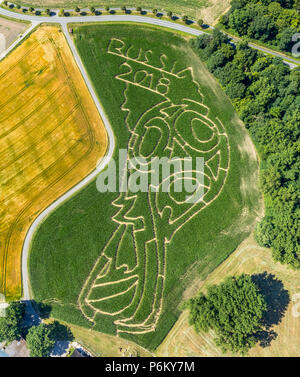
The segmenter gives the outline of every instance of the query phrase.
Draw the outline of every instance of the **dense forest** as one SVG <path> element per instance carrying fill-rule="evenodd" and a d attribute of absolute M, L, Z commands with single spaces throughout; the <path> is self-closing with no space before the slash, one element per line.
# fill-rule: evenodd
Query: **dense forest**
<path fill-rule="evenodd" d="M 255 50 L 249 48 L 246 41 L 242 41 L 235 46 L 229 43 L 228 37 L 216 29 L 212 35 L 202 35 L 192 41 L 192 46 L 199 55 L 206 63 L 209 70 L 214 74 L 229 97 L 251 135 L 260 156 L 260 186 L 264 195 L 265 207 L 265 216 L 256 228 L 256 238 L 260 245 L 272 248 L 273 258 L 277 261 L 288 264 L 296 269 L 300 269 L 300 181 L 299 177 L 300 167 L 300 68 L 292 70 L 278 58 L 266 56 Z"/>
<path fill-rule="evenodd" d="M 292 44 L 292 37 L 295 33 L 300 32 L 300 0 L 279 0 L 275 1 L 267 0 L 232 0 L 230 11 L 225 15 L 221 17 L 220 22 L 227 30 L 231 30 L 240 36 L 246 36 L 252 39 L 260 41 L 274 48 L 285 51 L 291 52 Z"/>

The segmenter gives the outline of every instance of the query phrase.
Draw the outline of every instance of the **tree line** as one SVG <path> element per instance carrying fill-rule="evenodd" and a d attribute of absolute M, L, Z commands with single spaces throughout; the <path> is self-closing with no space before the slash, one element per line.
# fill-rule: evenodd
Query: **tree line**
<path fill-rule="evenodd" d="M 64 341 L 72 341 L 74 337 L 69 327 L 59 323 L 57 320 L 49 323 L 42 322 L 37 325 L 28 327 L 26 324 L 25 318 L 25 303 L 21 302 L 11 302 L 6 310 L 5 316 L 0 317 L 0 342 L 4 342 L 8 344 L 15 340 L 18 340 L 22 337 L 26 339 L 26 343 L 32 357 L 46 357 L 50 355 L 54 345 L 57 340 Z M 39 310 L 43 311 L 43 305 L 39 304 Z"/>
<path fill-rule="evenodd" d="M 275 1 L 267 0 L 231 0 L 231 10 L 225 15 L 220 18 L 220 22 L 227 30 L 231 30 L 240 36 L 246 36 L 252 39 L 260 41 L 274 48 L 290 52 L 293 44 L 292 40 L 292 36 L 296 33 L 300 31 L 300 0 L 279 0 Z"/>
<path fill-rule="evenodd" d="M 206 63 L 208 70 L 214 74 L 231 100 L 240 117 L 249 131 L 260 156 L 260 187 L 264 196 L 265 208 L 265 217 L 256 225 L 255 236 L 261 246 L 272 248 L 272 255 L 275 260 L 289 265 L 296 269 L 300 269 L 300 142 L 300 67 L 292 70 L 279 58 L 268 56 L 248 47 L 246 40 L 235 45 L 231 44 L 228 37 L 216 29 L 212 35 L 202 35 L 191 41 L 192 46 L 197 53 Z"/>

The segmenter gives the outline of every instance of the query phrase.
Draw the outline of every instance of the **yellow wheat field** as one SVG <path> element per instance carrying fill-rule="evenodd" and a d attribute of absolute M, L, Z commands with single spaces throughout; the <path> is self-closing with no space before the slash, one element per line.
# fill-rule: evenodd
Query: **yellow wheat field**
<path fill-rule="evenodd" d="M 8 299 L 19 298 L 22 292 L 21 281 L 21 257 L 23 241 L 31 224 L 41 211 L 95 169 L 97 161 L 104 155 L 107 147 L 107 135 L 102 121 L 73 58 L 63 34 L 57 27 L 44 26 L 39 28 L 20 46 L 0 64 L 0 290 Z"/>

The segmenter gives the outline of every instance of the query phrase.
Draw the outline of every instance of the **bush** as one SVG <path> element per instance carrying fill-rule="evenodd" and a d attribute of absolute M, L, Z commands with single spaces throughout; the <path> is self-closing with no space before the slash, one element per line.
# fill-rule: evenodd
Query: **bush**
<path fill-rule="evenodd" d="M 51 333 L 51 325 L 46 324 L 42 323 L 37 326 L 34 326 L 29 329 L 26 339 L 27 345 L 30 351 L 30 357 L 48 357 L 50 354 L 55 342 Z"/>

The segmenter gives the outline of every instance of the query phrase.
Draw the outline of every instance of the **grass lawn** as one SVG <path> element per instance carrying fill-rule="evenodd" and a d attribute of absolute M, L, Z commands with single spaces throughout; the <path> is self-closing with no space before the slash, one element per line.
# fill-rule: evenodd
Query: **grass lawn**
<path fill-rule="evenodd" d="M 150 156 L 167 157 L 205 157 L 204 196 L 200 203 L 185 203 L 181 194 L 172 189 L 170 194 L 165 192 L 151 193 L 100 193 L 93 182 L 52 214 L 41 226 L 34 239 L 30 256 L 30 274 L 34 299 L 53 304 L 53 317 L 78 325 L 125 338 L 153 350 L 160 344 L 179 316 L 183 292 L 199 277 L 204 277 L 226 259 L 252 230 L 261 208 L 257 186 L 258 167 L 256 155 L 252 142 L 224 93 L 189 46 L 187 37 L 149 26 L 117 24 L 73 25 L 75 42 L 113 128 L 116 141 L 116 151 L 114 157 L 118 162 L 118 149 L 128 149 L 128 156 L 144 156 L 148 164 Z"/>

